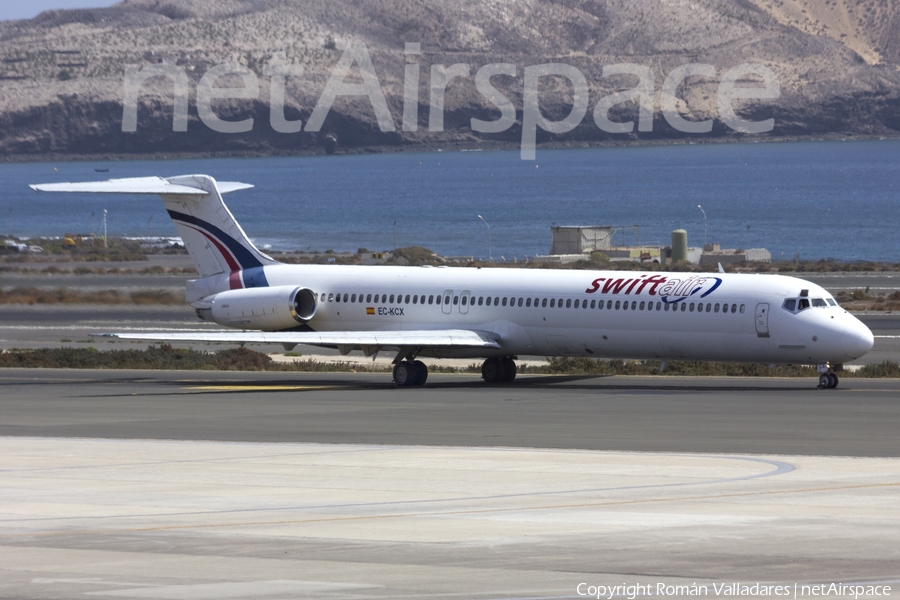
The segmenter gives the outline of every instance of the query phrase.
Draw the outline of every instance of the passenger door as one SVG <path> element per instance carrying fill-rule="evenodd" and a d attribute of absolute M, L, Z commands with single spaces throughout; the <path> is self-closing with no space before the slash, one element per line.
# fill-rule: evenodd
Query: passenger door
<path fill-rule="evenodd" d="M 759 303 L 756 308 L 756 315 L 755 317 L 756 329 L 758 337 L 768 338 L 769 336 L 768 318 L 769 304 L 767 303 Z"/>
<path fill-rule="evenodd" d="M 469 307 L 469 303 L 471 299 L 470 292 L 469 290 L 465 290 L 461 292 L 460 297 L 459 312 L 462 314 L 467 314 Z"/>
<path fill-rule="evenodd" d="M 453 290 L 446 290 L 443 294 L 442 299 L 441 306 L 443 314 L 450 314 L 452 309 L 452 305 L 451 305 L 453 294 Z"/>

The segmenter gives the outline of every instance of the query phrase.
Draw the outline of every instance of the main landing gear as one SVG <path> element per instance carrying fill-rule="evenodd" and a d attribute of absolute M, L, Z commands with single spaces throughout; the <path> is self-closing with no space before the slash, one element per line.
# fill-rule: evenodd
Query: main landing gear
<path fill-rule="evenodd" d="M 817 369 L 820 374 L 818 388 L 821 389 L 832 389 L 837 387 L 839 382 L 838 376 L 832 372 L 829 363 L 817 365 Z"/>
<path fill-rule="evenodd" d="M 482 377 L 486 383 L 492 384 L 497 383 L 509 383 L 515 379 L 517 372 L 517 367 L 512 357 L 493 357 L 488 359 L 483 363 L 482 370 Z"/>
<path fill-rule="evenodd" d="M 425 384 L 428 374 L 426 365 L 421 360 L 403 360 L 395 365 L 393 372 L 393 381 L 399 387 L 421 386 Z"/>

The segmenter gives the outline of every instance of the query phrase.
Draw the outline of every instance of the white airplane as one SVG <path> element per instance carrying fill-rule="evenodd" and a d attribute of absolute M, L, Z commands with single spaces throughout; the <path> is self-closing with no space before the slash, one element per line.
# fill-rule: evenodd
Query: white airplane
<path fill-rule="evenodd" d="M 871 351 L 874 341 L 871 330 L 841 307 L 824 288 L 798 278 L 759 274 L 687 273 L 320 265 L 284 265 L 255 248 L 222 200 L 222 194 L 252 187 L 243 183 L 218 182 L 208 175 L 117 179 L 101 182 L 30 185 L 35 191 L 146 194 L 159 194 L 199 272 L 199 278 L 187 282 L 186 298 L 200 318 L 242 331 L 115 334 L 121 339 L 198 342 L 277 343 L 289 349 L 298 344 L 337 348 L 343 355 L 359 349 L 369 357 L 381 351 L 395 352 L 393 379 L 398 386 L 423 386 L 428 372 L 419 357 L 485 358 L 481 373 L 487 383 L 510 382 L 516 376 L 516 355 L 571 356 L 636 359 L 666 359 L 818 365 L 820 389 L 837 387 L 840 366 Z"/>

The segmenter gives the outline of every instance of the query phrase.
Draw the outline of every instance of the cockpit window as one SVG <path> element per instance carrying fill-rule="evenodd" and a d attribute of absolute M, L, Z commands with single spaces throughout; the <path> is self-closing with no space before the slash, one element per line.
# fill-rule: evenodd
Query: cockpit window
<path fill-rule="evenodd" d="M 822 308 L 826 308 L 830 305 L 833 306 L 837 306 L 837 303 L 831 298 L 824 299 L 822 298 L 810 298 L 803 296 L 799 298 L 789 298 L 784 300 L 782 308 L 792 313 L 796 313 L 812 307 Z"/>

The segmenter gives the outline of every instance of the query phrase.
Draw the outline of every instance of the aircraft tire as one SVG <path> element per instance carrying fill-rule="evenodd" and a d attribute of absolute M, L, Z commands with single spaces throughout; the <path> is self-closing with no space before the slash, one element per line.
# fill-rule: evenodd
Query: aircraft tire
<path fill-rule="evenodd" d="M 502 381 L 506 383 L 512 382 L 515 378 L 517 373 L 517 368 L 516 364 L 513 359 L 508 357 L 504 357 L 501 361 L 503 368 L 503 377 Z"/>
<path fill-rule="evenodd" d="M 829 381 L 829 383 L 828 388 L 833 389 L 837 387 L 839 382 L 838 376 L 836 374 L 832 373 L 828 373 Z"/>
<path fill-rule="evenodd" d="M 415 370 L 412 363 L 408 361 L 401 361 L 394 367 L 393 374 L 393 382 L 399 387 L 406 387 L 414 384 L 415 378 Z"/>
<path fill-rule="evenodd" d="M 503 371 L 501 360 L 496 357 L 491 357 L 484 361 L 482 368 L 482 377 L 486 383 L 497 383 L 502 381 Z"/>
<path fill-rule="evenodd" d="M 819 378 L 819 382 L 817 387 L 820 389 L 825 389 L 829 387 L 830 382 L 829 373 L 822 373 Z"/>
<path fill-rule="evenodd" d="M 423 362 L 419 360 L 414 360 L 412 364 L 415 373 L 415 377 L 414 382 L 411 384 L 417 386 L 422 386 L 426 383 L 428 374 L 427 366 Z"/>

